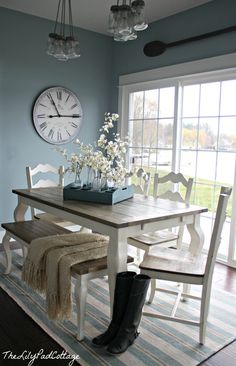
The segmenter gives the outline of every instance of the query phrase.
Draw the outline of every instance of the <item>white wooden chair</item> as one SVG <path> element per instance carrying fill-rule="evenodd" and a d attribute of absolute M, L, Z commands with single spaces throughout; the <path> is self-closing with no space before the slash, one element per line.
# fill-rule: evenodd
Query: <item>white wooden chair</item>
<path fill-rule="evenodd" d="M 153 193 L 154 197 L 157 197 L 167 199 L 174 201 L 189 203 L 192 187 L 193 181 L 192 177 L 187 180 L 181 173 L 176 173 L 172 172 L 162 177 L 159 177 L 158 173 L 155 174 L 154 179 L 154 184 Z M 181 246 L 182 239 L 184 227 L 180 226 L 177 233 L 173 233 L 172 231 L 166 230 L 151 232 L 146 234 L 142 234 L 137 236 L 128 238 L 128 244 L 132 245 L 136 247 L 145 251 L 145 255 L 149 253 L 152 248 L 157 245 L 161 245 L 167 247 L 175 245 L 179 249 Z M 173 190 L 168 190 L 158 195 L 158 189 L 160 185 L 170 182 L 172 185 Z M 181 183 L 185 189 L 185 193 L 183 198 L 177 189 Z"/>
<path fill-rule="evenodd" d="M 170 172 L 170 173 L 160 178 L 158 173 L 155 174 L 154 179 L 153 196 L 174 201 L 189 203 L 193 182 L 192 178 L 187 179 L 180 173 Z M 183 234 L 184 230 L 184 226 L 181 226 L 174 232 L 170 230 L 161 230 L 153 232 L 143 234 L 133 237 L 129 237 L 127 240 L 128 244 L 133 246 L 137 248 L 137 256 L 139 263 L 141 259 L 140 249 L 144 250 L 144 255 L 150 254 L 153 249 L 158 246 L 167 247 L 173 246 L 180 250 L 182 242 Z M 155 294 L 156 282 L 155 280 L 151 280 L 151 289 L 149 297 L 149 302 L 152 302 Z M 181 194 L 180 190 L 182 184 L 184 191 L 183 197 Z M 159 187 L 161 192 L 159 195 Z M 167 185 L 168 189 L 165 189 Z"/>
<path fill-rule="evenodd" d="M 159 248 L 155 255 L 146 255 L 143 261 L 140 265 L 141 273 L 148 275 L 153 279 L 163 280 L 183 283 L 187 284 L 202 285 L 202 290 L 201 297 L 191 295 L 188 293 L 183 293 L 181 290 L 175 291 L 177 298 L 170 316 L 165 316 L 157 313 L 143 312 L 144 315 L 153 317 L 165 320 L 169 320 L 194 325 L 199 327 L 199 343 L 204 344 L 205 340 L 207 319 L 209 307 L 212 282 L 212 277 L 217 253 L 220 243 L 222 230 L 226 214 L 227 203 L 231 192 L 231 188 L 222 187 L 218 203 L 215 220 L 210 245 L 207 256 L 202 254 L 193 254 L 191 244 L 188 250 L 184 249 L 176 250 L 172 248 Z M 200 321 L 195 321 L 178 317 L 175 316 L 178 305 L 181 297 L 196 299 L 201 301 L 200 314 Z M 168 293 L 174 294 L 174 291 L 170 291 L 166 288 L 156 289 Z"/>
<path fill-rule="evenodd" d="M 27 183 L 29 189 L 34 188 L 53 187 L 57 186 L 62 187 L 64 186 L 64 169 L 63 165 L 58 168 L 54 167 L 49 164 L 39 164 L 33 168 L 29 166 L 26 167 L 26 171 Z M 62 219 L 51 214 L 43 212 L 36 212 L 32 206 L 31 209 L 31 219 L 39 219 L 47 221 L 52 222 L 63 227 L 73 226 L 74 224 L 70 222 L 66 222 Z"/>

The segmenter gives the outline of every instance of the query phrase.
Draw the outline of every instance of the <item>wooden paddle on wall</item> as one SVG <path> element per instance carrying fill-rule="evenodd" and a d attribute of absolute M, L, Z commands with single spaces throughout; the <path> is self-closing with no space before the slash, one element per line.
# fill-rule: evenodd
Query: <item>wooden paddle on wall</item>
<path fill-rule="evenodd" d="M 236 25 L 235 25 L 223 29 L 211 32 L 196 36 L 177 41 L 169 43 L 165 43 L 160 41 L 154 41 L 150 42 L 145 45 L 143 50 L 145 55 L 149 57 L 153 57 L 158 56 L 165 52 L 167 48 L 169 48 L 196 41 L 202 40 L 203 39 L 208 38 L 222 34 L 231 32 L 236 31 Z"/>

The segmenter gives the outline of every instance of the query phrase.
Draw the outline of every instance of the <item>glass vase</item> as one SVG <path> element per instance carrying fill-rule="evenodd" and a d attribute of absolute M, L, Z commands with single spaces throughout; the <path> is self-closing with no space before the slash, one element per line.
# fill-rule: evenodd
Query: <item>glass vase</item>
<path fill-rule="evenodd" d="M 102 191 L 107 189 L 107 183 L 106 178 L 102 176 L 102 174 L 100 170 L 96 170 L 95 173 L 93 182 L 92 187 L 93 190 L 96 191 Z"/>
<path fill-rule="evenodd" d="M 81 179 L 81 168 L 78 167 L 75 172 L 75 177 L 74 181 L 71 186 L 74 188 L 82 188 L 83 184 L 82 180 Z"/>
<path fill-rule="evenodd" d="M 88 190 L 92 188 L 92 185 L 94 177 L 94 171 L 92 167 L 88 166 L 86 167 L 85 176 L 86 178 L 85 183 L 85 187 L 83 188 L 86 188 Z"/>

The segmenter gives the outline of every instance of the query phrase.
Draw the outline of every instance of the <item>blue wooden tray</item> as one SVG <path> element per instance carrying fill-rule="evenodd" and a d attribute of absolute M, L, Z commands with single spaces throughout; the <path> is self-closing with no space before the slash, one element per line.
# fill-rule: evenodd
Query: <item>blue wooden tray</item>
<path fill-rule="evenodd" d="M 111 205 L 133 197 L 134 189 L 132 185 L 116 188 L 110 188 L 106 190 L 102 191 L 97 191 L 86 188 L 88 187 L 78 188 L 74 188 L 72 183 L 64 187 L 63 192 L 63 200 L 74 200 L 91 202 L 107 204 Z"/>

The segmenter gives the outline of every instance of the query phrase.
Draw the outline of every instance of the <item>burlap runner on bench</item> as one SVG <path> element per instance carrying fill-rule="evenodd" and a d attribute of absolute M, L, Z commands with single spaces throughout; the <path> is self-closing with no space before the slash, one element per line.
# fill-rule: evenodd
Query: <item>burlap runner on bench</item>
<path fill-rule="evenodd" d="M 47 313 L 50 319 L 61 319 L 69 317 L 71 313 L 71 273 L 70 268 L 75 264 L 103 257 L 107 255 L 108 237 L 102 235 L 90 233 L 70 233 L 72 234 L 57 235 L 40 238 L 33 240 L 29 247 L 28 254 L 24 263 L 22 273 L 22 279 L 30 286 L 34 289 L 39 291 L 45 293 L 46 297 Z"/>

